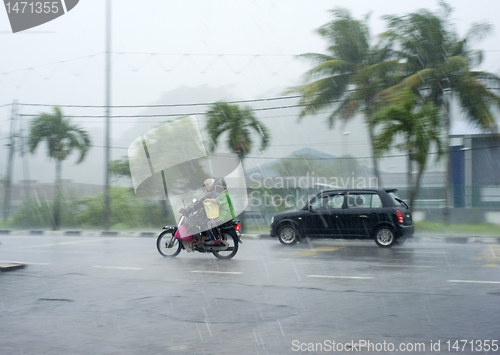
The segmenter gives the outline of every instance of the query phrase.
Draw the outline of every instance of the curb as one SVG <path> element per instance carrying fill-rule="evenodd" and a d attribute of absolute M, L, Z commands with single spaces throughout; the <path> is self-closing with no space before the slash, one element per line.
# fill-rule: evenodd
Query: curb
<path fill-rule="evenodd" d="M 119 231 L 110 231 L 88 230 L 60 230 L 56 231 L 48 230 L 0 230 L 0 238 L 2 235 L 7 236 L 63 236 L 70 237 L 74 236 L 97 237 L 156 237 L 161 231 L 156 232 L 148 231 L 135 231 L 131 232 Z"/>
<path fill-rule="evenodd" d="M 15 263 L 1 263 L 0 266 L 0 273 L 5 272 L 12 271 L 24 268 L 26 266 L 25 264 Z"/>

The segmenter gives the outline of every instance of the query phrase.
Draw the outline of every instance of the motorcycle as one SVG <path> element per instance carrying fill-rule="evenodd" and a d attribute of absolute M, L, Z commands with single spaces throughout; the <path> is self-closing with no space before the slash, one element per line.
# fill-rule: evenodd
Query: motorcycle
<path fill-rule="evenodd" d="M 162 256 L 169 257 L 176 257 L 183 249 L 189 252 L 213 253 L 213 255 L 219 259 L 230 259 L 234 257 L 238 250 L 238 245 L 243 242 L 241 240 L 240 225 L 239 221 L 230 220 L 215 228 L 219 236 L 220 242 L 212 245 L 213 237 L 210 230 L 205 231 L 191 236 L 182 236 L 182 233 L 177 233 L 178 229 L 185 224 L 187 218 L 195 218 L 200 211 L 196 211 L 188 214 L 186 212 L 179 218 L 178 226 L 167 225 L 162 228 L 164 231 L 160 233 L 157 239 L 157 249 Z M 197 240 L 201 238 L 202 242 L 198 243 Z"/>

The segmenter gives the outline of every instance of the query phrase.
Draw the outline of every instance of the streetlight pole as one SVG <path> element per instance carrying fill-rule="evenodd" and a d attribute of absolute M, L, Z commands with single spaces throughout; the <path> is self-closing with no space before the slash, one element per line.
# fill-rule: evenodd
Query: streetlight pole
<path fill-rule="evenodd" d="M 105 94 L 106 108 L 105 137 L 105 176 L 104 199 L 104 216 L 103 225 L 105 230 L 108 231 L 110 227 L 110 214 L 111 216 L 110 200 L 109 165 L 110 159 L 110 127 L 111 83 L 111 0 L 106 0 L 106 71 L 105 80 L 106 90 Z"/>
<path fill-rule="evenodd" d="M 11 208 L 11 191 L 12 175 L 14 154 L 15 144 L 15 136 L 14 132 L 17 113 L 17 99 L 12 104 L 11 118 L 10 133 L 10 140 L 8 158 L 7 171 L 5 179 L 4 188 L 4 201 L 2 217 L 5 219 L 10 216 Z"/>

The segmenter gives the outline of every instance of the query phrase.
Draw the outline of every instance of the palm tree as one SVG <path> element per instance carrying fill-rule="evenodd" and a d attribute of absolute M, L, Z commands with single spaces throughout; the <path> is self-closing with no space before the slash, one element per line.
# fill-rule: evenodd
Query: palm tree
<path fill-rule="evenodd" d="M 487 24 L 476 24 L 468 32 L 464 38 L 460 39 L 452 29 L 448 18 L 452 10 L 446 3 L 441 2 L 442 12 L 437 14 L 423 10 L 400 17 L 392 16 L 386 16 L 390 29 L 383 35 L 391 41 L 400 60 L 406 62 L 403 66 L 403 72 L 404 79 L 396 85 L 385 90 L 383 94 L 391 94 L 403 90 L 412 90 L 415 94 L 419 94 L 425 101 L 434 103 L 438 108 L 447 109 L 448 101 L 445 97 L 446 93 L 455 94 L 458 98 L 462 109 L 467 115 L 470 120 L 486 130 L 493 131 L 497 129 L 491 110 L 495 106 L 500 108 L 500 97 L 494 94 L 485 84 L 484 80 L 500 80 L 496 75 L 487 72 L 477 71 L 472 71 L 471 68 L 480 64 L 482 60 L 482 52 L 471 50 L 471 44 L 475 39 L 479 39 L 491 30 L 491 26 Z"/>
<path fill-rule="evenodd" d="M 252 139 L 252 131 L 261 136 L 260 141 L 260 151 L 265 150 L 269 144 L 270 136 L 265 125 L 258 120 L 253 114 L 252 109 L 248 107 L 241 108 L 237 105 L 232 105 L 225 102 L 217 102 L 212 104 L 207 114 L 207 121 L 206 128 L 210 139 L 209 146 L 209 151 L 214 152 L 217 147 L 219 138 L 224 132 L 227 132 L 227 146 L 231 152 L 238 155 L 242 164 L 244 171 L 243 161 L 252 149 L 254 143 Z M 241 223 L 242 232 L 245 227 L 244 218 L 242 214 L 242 225 Z"/>
<path fill-rule="evenodd" d="M 419 190 L 422 175 L 425 170 L 431 146 L 435 144 L 437 149 L 436 160 L 437 162 L 443 153 L 440 135 L 441 131 L 439 109 L 432 103 L 427 103 L 418 108 L 414 95 L 410 92 L 406 91 L 391 100 L 387 107 L 377 112 L 372 123 L 374 125 L 381 125 L 380 133 L 375 137 L 375 144 L 376 150 L 380 153 L 384 153 L 391 149 L 395 140 L 400 138 L 403 142 L 394 146 L 397 148 L 408 152 L 408 166 L 407 171 L 408 183 L 407 185 L 410 190 L 410 209 L 413 209 L 414 203 Z M 412 171 L 412 162 L 416 162 L 418 169 L 417 177 L 414 185 L 411 177 Z"/>
<path fill-rule="evenodd" d="M 446 140 L 445 145 L 449 153 L 449 139 L 448 135 L 450 127 L 449 104 L 451 96 L 457 97 L 462 110 L 467 116 L 470 121 L 487 131 L 496 132 L 497 128 L 492 112 L 493 107 L 500 108 L 500 97 L 494 93 L 485 85 L 488 80 L 500 80 L 495 74 L 470 70 L 482 62 L 482 53 L 471 49 L 472 43 L 487 34 L 492 27 L 487 24 L 476 24 L 468 32 L 465 37 L 460 38 L 452 28 L 449 19 L 452 9 L 446 3 L 441 2 L 441 12 L 433 13 L 427 10 L 421 10 L 401 17 L 393 16 L 385 16 L 390 29 L 384 35 L 393 45 L 400 60 L 405 63 L 403 67 L 403 80 L 383 92 L 381 96 L 391 96 L 402 90 L 411 90 L 415 95 L 419 95 L 425 102 L 431 102 L 443 112 Z M 448 207 L 449 189 L 449 179 L 446 177 L 446 207 Z M 449 177 L 449 154 L 447 155 L 447 173 Z M 449 222 L 447 213 L 445 215 L 445 223 Z"/>
<path fill-rule="evenodd" d="M 309 114 L 315 114 L 320 109 L 334 106 L 335 110 L 328 116 L 327 121 L 329 128 L 333 127 L 335 120 L 339 119 L 346 121 L 353 117 L 357 112 L 363 112 L 368 128 L 373 160 L 374 172 L 376 178 L 380 181 L 378 162 L 374 146 L 374 134 L 373 125 L 369 124 L 377 108 L 377 95 L 383 88 L 395 84 L 399 78 L 394 76 L 397 72 L 398 64 L 397 60 L 389 60 L 391 56 L 390 50 L 380 45 L 370 47 L 370 35 L 366 22 L 353 19 L 348 11 L 344 9 L 331 10 L 335 19 L 318 29 L 317 33 L 327 40 L 329 45 L 327 54 L 308 53 L 300 56 L 313 61 L 318 64 L 308 71 L 305 78 L 306 84 L 293 88 L 288 92 L 298 92 L 301 96 L 300 104 L 303 108 L 300 113 L 299 120 Z"/>
<path fill-rule="evenodd" d="M 88 133 L 83 129 L 71 124 L 69 120 L 65 119 L 59 107 L 55 106 L 52 113 L 42 113 L 35 117 L 31 123 L 28 144 L 30 152 L 34 153 L 39 144 L 44 140 L 47 144 L 47 152 L 49 157 L 56 160 L 56 173 L 55 192 L 53 216 L 53 226 L 54 230 L 58 230 L 60 223 L 61 183 L 61 166 L 63 161 L 75 150 L 79 151 L 80 155 L 77 164 L 81 163 L 84 159 L 91 145 Z"/>
<path fill-rule="evenodd" d="M 227 142 L 227 146 L 231 152 L 237 154 L 242 162 L 252 149 L 254 143 L 252 137 L 252 130 L 261 136 L 260 143 L 260 151 L 265 150 L 269 144 L 270 136 L 265 125 L 258 120 L 253 114 L 252 109 L 248 107 L 241 108 L 237 105 L 231 105 L 225 102 L 217 102 L 212 105 L 207 113 L 207 121 L 206 128 L 210 139 L 209 146 L 209 151 L 214 152 L 217 147 L 219 137 L 226 131 L 228 135 Z"/>

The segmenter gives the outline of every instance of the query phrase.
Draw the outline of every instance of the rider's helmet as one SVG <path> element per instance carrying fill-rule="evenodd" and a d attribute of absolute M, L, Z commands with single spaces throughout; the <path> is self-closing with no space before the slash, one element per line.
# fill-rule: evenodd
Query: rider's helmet
<path fill-rule="evenodd" d="M 203 190 L 206 192 L 211 191 L 215 186 L 215 180 L 213 178 L 209 178 L 205 180 L 202 186 Z"/>

